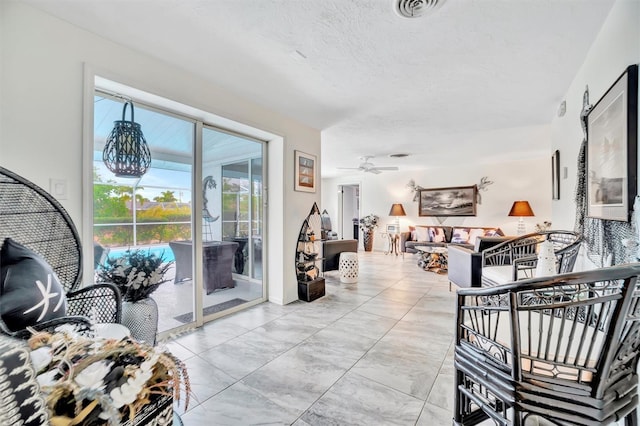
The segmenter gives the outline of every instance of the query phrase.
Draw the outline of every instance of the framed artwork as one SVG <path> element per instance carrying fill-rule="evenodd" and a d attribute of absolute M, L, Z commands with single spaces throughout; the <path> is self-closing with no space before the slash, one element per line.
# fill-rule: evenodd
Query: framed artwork
<path fill-rule="evenodd" d="M 419 190 L 419 216 L 476 216 L 477 185 L 472 186 L 423 189 Z"/>
<path fill-rule="evenodd" d="M 587 119 L 586 182 L 587 200 L 587 216 L 606 220 L 629 221 L 637 186 L 637 123 L 638 65 L 630 65 L 594 106 L 588 114 Z"/>
<path fill-rule="evenodd" d="M 304 192 L 316 192 L 316 184 L 317 162 L 315 155 L 308 154 L 295 150 L 295 178 L 294 190 Z"/>
<path fill-rule="evenodd" d="M 389 234 L 396 234 L 400 231 L 398 231 L 398 226 L 397 226 L 394 224 L 390 224 L 386 226 L 386 232 Z"/>
<path fill-rule="evenodd" d="M 551 159 L 552 179 L 552 200 L 559 200 L 560 198 L 560 154 L 558 149 L 553 154 Z"/>

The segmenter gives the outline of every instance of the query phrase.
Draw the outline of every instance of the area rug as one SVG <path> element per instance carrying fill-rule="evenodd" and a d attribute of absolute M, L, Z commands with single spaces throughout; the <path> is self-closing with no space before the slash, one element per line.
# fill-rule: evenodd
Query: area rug
<path fill-rule="evenodd" d="M 247 302 L 248 301 L 243 299 L 235 298 L 216 305 L 205 307 L 203 311 L 204 316 L 225 310 L 230 308 Z M 174 319 L 183 323 L 189 323 L 193 321 L 193 312 L 189 312 L 174 317 Z"/>

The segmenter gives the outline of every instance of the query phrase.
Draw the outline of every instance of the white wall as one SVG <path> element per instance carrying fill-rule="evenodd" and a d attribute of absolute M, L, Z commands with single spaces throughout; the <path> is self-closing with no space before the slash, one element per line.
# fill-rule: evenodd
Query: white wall
<path fill-rule="evenodd" d="M 622 73 L 628 65 L 640 62 L 640 1 L 618 0 L 611 9 L 610 13 L 588 53 L 582 66 L 577 73 L 565 96 L 567 111 L 564 117 L 555 117 L 552 122 L 552 149 L 560 150 L 561 168 L 567 167 L 568 173 L 567 179 L 561 179 L 561 199 L 552 202 L 553 222 L 567 229 L 573 229 L 576 208 L 574 198 L 577 174 L 577 158 L 583 137 L 580 121 L 585 86 L 589 86 L 590 104 L 595 104 L 611 85 Z"/>
<path fill-rule="evenodd" d="M 320 190 L 314 194 L 293 192 L 293 150 L 301 150 L 320 157 L 320 132 L 237 96 L 194 75 L 138 52 L 113 43 L 21 3 L 2 1 L 0 5 L 0 48 L 2 67 L 0 79 L 0 165 L 19 173 L 47 190 L 50 177 L 68 181 L 68 199 L 61 201 L 79 229 L 83 229 L 83 207 L 88 200 L 83 199 L 83 183 L 82 163 L 83 139 L 83 70 L 86 64 L 106 78 L 281 136 L 269 143 L 268 252 L 269 299 L 277 303 L 288 303 L 297 299 L 297 286 L 293 262 L 298 229 L 313 203 L 320 200 Z"/>
<path fill-rule="evenodd" d="M 418 217 L 418 203 L 412 201 L 413 195 L 407 184 L 412 179 L 423 188 L 431 188 L 474 185 L 479 183 L 482 176 L 487 176 L 493 183 L 486 192 L 481 192 L 481 204 L 477 206 L 477 215 L 465 217 L 448 217 L 442 225 L 499 226 L 507 235 L 515 235 L 517 228 L 517 218 L 507 217 L 508 213 L 514 201 L 524 199 L 529 201 L 536 216 L 525 219 L 527 230 L 533 232 L 535 224 L 551 219 L 551 174 L 550 156 L 519 161 L 490 163 L 459 166 L 453 165 L 446 167 L 412 171 L 403 170 L 386 172 L 377 175 L 366 173 L 323 180 L 322 208 L 326 208 L 332 218 L 338 215 L 338 195 L 336 190 L 338 185 L 357 182 L 361 183 L 360 206 L 360 216 L 372 213 L 380 216 L 379 233 L 395 220 L 388 215 L 392 203 L 402 203 L 408 216 L 400 218 L 400 229 L 405 232 L 410 224 L 438 224 L 434 217 Z M 540 144 L 550 146 L 549 125 L 531 130 L 540 133 Z M 374 239 L 374 250 L 382 250 L 385 242 L 377 235 Z"/>

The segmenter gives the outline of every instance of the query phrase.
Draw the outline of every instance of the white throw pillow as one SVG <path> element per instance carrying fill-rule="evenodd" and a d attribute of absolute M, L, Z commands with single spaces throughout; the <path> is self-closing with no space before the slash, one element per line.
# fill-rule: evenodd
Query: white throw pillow
<path fill-rule="evenodd" d="M 416 241 L 421 242 L 429 242 L 430 240 L 428 230 L 428 228 L 426 227 L 417 226 L 416 229 Z"/>

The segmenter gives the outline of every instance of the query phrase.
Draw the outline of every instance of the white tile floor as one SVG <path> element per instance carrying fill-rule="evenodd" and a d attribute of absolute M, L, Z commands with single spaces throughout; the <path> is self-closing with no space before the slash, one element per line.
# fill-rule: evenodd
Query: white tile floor
<path fill-rule="evenodd" d="M 454 293 L 449 293 L 447 277 L 418 269 L 414 257 L 403 258 L 375 253 L 359 253 L 360 276 L 357 284 L 340 284 L 337 272 L 326 273 L 328 295 L 311 303 L 297 302 L 284 306 L 266 303 L 215 321 L 167 344 L 171 351 L 186 362 L 191 378 L 194 399 L 186 413 L 183 406 L 177 408 L 188 426 L 210 425 L 292 424 L 299 425 L 347 424 L 376 425 L 451 425 L 451 406 L 453 391 L 452 345 L 454 332 Z"/>
<path fill-rule="evenodd" d="M 424 271 L 417 267 L 417 259 L 409 254 L 405 259 L 391 255 L 359 252 L 360 276 L 356 284 L 341 284 L 335 271 L 326 274 L 327 296 L 310 303 L 297 302 L 284 306 L 264 303 L 218 320 L 167 343 L 168 348 L 186 363 L 191 379 L 193 399 L 187 411 L 182 404 L 176 407 L 186 426 L 277 424 L 282 425 L 452 425 L 454 375 L 453 354 L 455 291 L 449 293 L 447 277 Z M 537 422 L 533 419 L 526 425 L 537 426 Z"/>
<path fill-rule="evenodd" d="M 193 281 L 186 280 L 177 284 L 173 284 L 173 278 L 171 277 L 170 281 L 159 286 L 152 296 L 158 305 L 159 313 L 159 321 L 158 328 L 159 332 L 166 331 L 185 324 L 175 319 L 176 316 L 187 313 L 193 312 Z M 262 297 L 262 285 L 258 283 L 242 279 L 241 276 L 234 275 L 234 279 L 236 283 L 236 287 L 227 289 L 219 289 L 210 294 L 204 294 L 203 301 L 203 306 L 206 307 L 216 305 L 236 298 L 251 301 Z M 173 274 L 173 269 L 171 269 L 171 274 Z"/>

